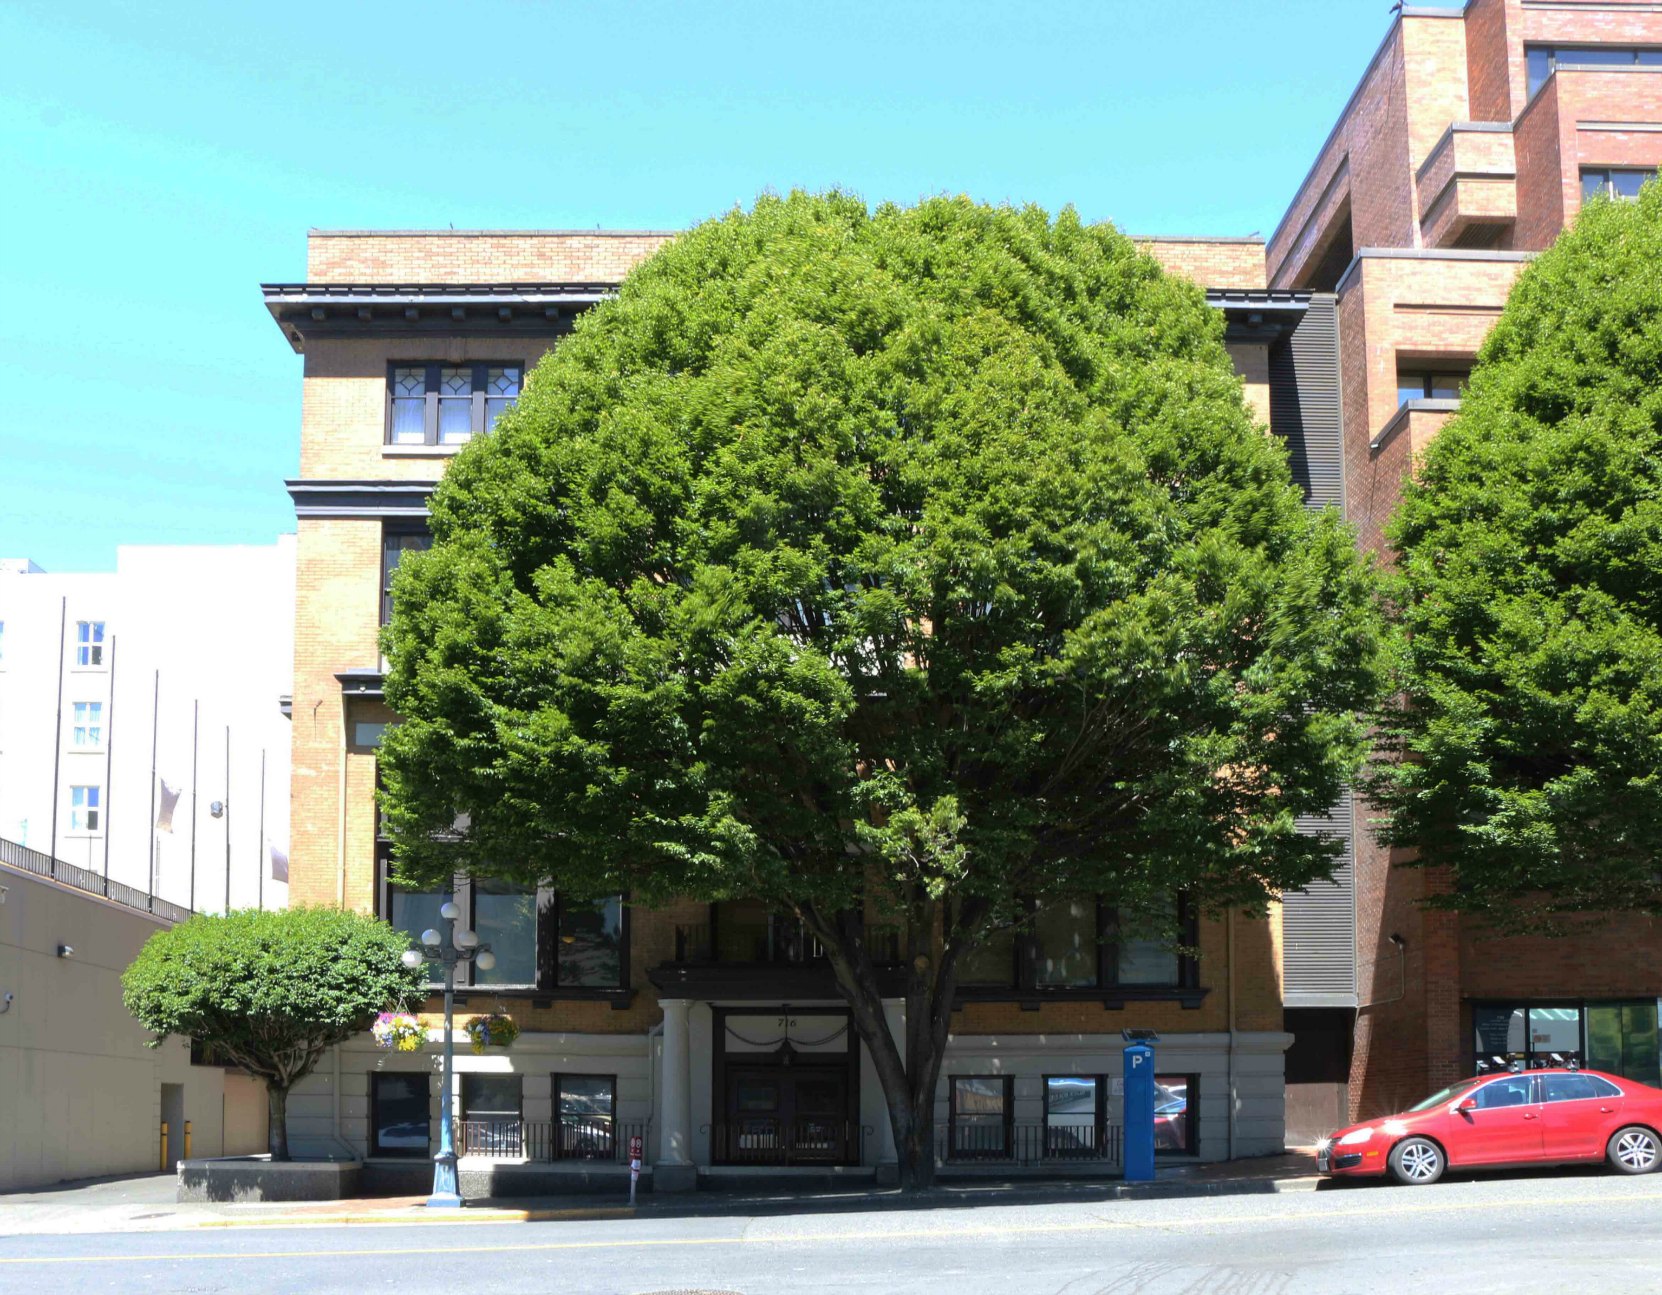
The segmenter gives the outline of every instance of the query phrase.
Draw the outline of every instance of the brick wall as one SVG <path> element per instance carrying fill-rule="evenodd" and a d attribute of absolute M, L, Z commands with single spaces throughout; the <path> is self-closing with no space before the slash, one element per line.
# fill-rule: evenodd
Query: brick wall
<path fill-rule="evenodd" d="M 376 232 L 313 230 L 308 235 L 308 283 L 441 284 L 528 283 L 532 282 L 615 283 L 674 235 L 666 231 L 438 231 Z"/>
<path fill-rule="evenodd" d="M 1259 290 L 1266 286 L 1264 246 L 1260 239 L 1229 239 L 1137 238 L 1137 246 L 1155 258 L 1167 272 L 1187 277 L 1206 288 Z"/>

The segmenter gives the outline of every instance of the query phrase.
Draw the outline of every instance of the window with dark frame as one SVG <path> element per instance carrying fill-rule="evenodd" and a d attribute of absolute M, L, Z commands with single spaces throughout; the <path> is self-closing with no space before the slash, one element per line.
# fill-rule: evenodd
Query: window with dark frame
<path fill-rule="evenodd" d="M 452 894 L 472 927 L 497 958 L 497 965 L 489 973 L 469 963 L 456 967 L 458 989 L 480 988 L 566 994 L 575 997 L 616 994 L 628 990 L 628 947 L 627 906 L 620 895 L 592 901 L 569 900 L 548 888 L 534 889 L 488 879 L 458 876 L 450 886 L 415 892 L 391 882 L 391 843 L 377 841 L 378 913 L 418 946 L 424 929 L 444 930 L 438 909 Z M 428 965 L 429 985 L 442 983 L 436 963 Z"/>
<path fill-rule="evenodd" d="M 516 403 L 522 388 L 524 369 L 523 362 L 497 361 L 455 363 L 406 361 L 389 363 L 386 444 L 395 446 L 460 445 L 493 429 L 499 417 Z"/>
<path fill-rule="evenodd" d="M 519 1156 L 524 1154 L 523 1098 L 523 1076 L 519 1074 L 464 1072 L 461 1077 L 462 1119 L 466 1127 L 463 1132 L 463 1146 L 474 1153 L 501 1156 Z"/>
<path fill-rule="evenodd" d="M 1198 987 L 1198 963 L 1190 951 L 1198 940 L 1198 928 L 1190 904 L 1175 897 L 1164 910 L 1138 915 L 1095 898 L 1052 905 L 1035 915 L 1027 929 L 999 931 L 960 962 L 959 987 L 974 997 L 986 997 L 1001 989 L 1021 993 L 1078 993 L 1123 988 L 1147 991 Z M 1175 928 L 1178 938 L 1175 945 L 1167 933 Z"/>
<path fill-rule="evenodd" d="M 1527 97 L 1532 100 L 1553 73 L 1559 69 L 1593 69 L 1611 67 L 1662 66 L 1662 48 L 1605 45 L 1576 47 L 1571 46 L 1527 45 L 1526 50 L 1527 80 Z"/>
<path fill-rule="evenodd" d="M 1194 1155 L 1198 1149 L 1195 1113 L 1198 1105 L 1198 1076 L 1193 1074 L 1157 1075 L 1155 1081 L 1155 1151 L 1161 1153 Z"/>
<path fill-rule="evenodd" d="M 1013 1080 L 1007 1075 L 987 1076 L 951 1076 L 950 1081 L 948 1154 L 951 1159 L 1005 1159 L 1010 1155 L 1013 1107 Z"/>
<path fill-rule="evenodd" d="M 1105 1149 L 1107 1083 L 1104 1076 L 1048 1075 L 1044 1077 L 1045 1157 L 1053 1159 L 1091 1159 L 1100 1157 Z"/>
<path fill-rule="evenodd" d="M 1398 391 L 1399 407 L 1411 400 L 1430 399 L 1461 399 L 1470 378 L 1470 367 L 1444 366 L 1398 366 Z"/>
<path fill-rule="evenodd" d="M 430 1099 L 428 1074 L 422 1072 L 387 1072 L 371 1074 L 371 1155 L 426 1158 L 430 1151 Z"/>
<path fill-rule="evenodd" d="M 1599 167 L 1593 168 L 1583 167 L 1581 171 L 1583 201 L 1602 195 L 1622 200 L 1636 200 L 1644 183 L 1654 178 L 1658 174 L 1656 168 Z"/>
<path fill-rule="evenodd" d="M 555 1156 L 562 1159 L 612 1160 L 616 1158 L 616 1075 L 555 1074 L 552 1081 L 553 1111 L 557 1129 Z"/>
<path fill-rule="evenodd" d="M 1573 1063 L 1653 1086 L 1662 1086 L 1662 999 L 1651 999 L 1481 1003 L 1472 1005 L 1474 1071 L 1488 1074 L 1516 1063 L 1528 1071 Z"/>
<path fill-rule="evenodd" d="M 392 584 L 394 575 L 405 553 L 424 551 L 432 547 L 432 538 L 425 526 L 418 524 L 387 524 L 383 530 L 380 622 L 383 627 L 390 622 L 392 611 Z"/>

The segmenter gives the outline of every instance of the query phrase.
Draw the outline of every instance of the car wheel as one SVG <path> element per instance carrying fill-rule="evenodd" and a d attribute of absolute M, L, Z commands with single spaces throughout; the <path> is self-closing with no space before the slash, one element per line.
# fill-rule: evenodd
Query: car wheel
<path fill-rule="evenodd" d="M 1642 1126 L 1628 1126 L 1617 1131 L 1611 1138 L 1607 1147 L 1607 1157 L 1613 1169 L 1626 1174 L 1642 1174 L 1654 1171 L 1662 1160 L 1662 1141 L 1656 1132 Z"/>
<path fill-rule="evenodd" d="M 1442 1175 L 1447 1164 L 1442 1150 L 1428 1139 L 1415 1137 L 1403 1140 L 1391 1151 L 1388 1162 L 1391 1173 L 1397 1182 L 1406 1185 L 1426 1185 L 1436 1182 Z"/>

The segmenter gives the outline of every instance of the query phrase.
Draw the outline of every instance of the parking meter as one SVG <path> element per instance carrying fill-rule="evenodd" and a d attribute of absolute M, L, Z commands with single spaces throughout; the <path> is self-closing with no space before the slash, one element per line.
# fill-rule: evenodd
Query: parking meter
<path fill-rule="evenodd" d="M 1126 1182 L 1154 1181 L 1155 1111 L 1155 1067 L 1153 1046 L 1139 1042 L 1125 1047 L 1123 1056 L 1124 1078 L 1123 1112 L 1124 1132 L 1123 1176 Z"/>

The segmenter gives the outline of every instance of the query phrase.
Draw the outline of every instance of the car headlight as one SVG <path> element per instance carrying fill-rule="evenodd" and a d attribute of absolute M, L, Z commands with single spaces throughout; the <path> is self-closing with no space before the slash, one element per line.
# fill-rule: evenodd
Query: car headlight
<path fill-rule="evenodd" d="M 1364 1127 L 1353 1131 L 1338 1139 L 1338 1145 L 1345 1146 L 1361 1144 L 1371 1139 L 1374 1135 L 1374 1130 L 1370 1127 Z"/>

